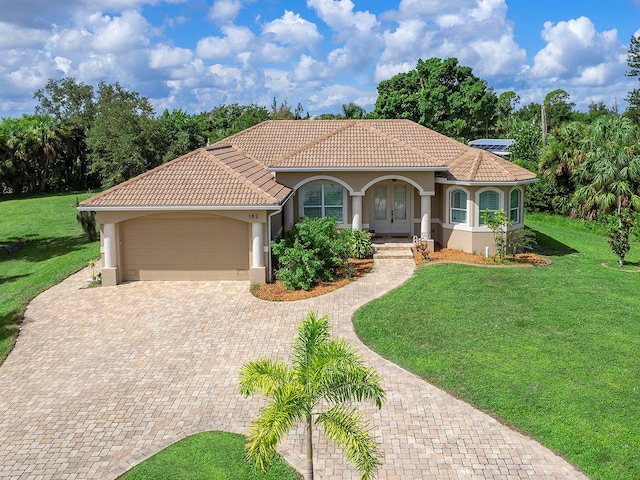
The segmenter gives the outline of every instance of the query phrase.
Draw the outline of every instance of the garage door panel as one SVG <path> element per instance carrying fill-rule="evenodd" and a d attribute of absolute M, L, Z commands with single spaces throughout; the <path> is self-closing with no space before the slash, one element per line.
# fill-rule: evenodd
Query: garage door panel
<path fill-rule="evenodd" d="M 123 222 L 121 229 L 123 274 L 124 280 L 248 280 L 249 260 L 249 224 L 236 220 L 218 216 L 198 215 L 193 218 L 176 218 L 174 213 L 171 217 L 154 216 L 137 218 Z"/>

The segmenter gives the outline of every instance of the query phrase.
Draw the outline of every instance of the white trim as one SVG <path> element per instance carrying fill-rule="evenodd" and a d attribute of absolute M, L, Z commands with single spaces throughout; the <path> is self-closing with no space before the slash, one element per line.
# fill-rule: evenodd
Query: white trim
<path fill-rule="evenodd" d="M 469 190 L 459 185 L 454 185 L 445 189 L 445 203 L 446 209 L 445 214 L 445 218 L 447 222 L 446 225 L 455 225 L 466 226 L 470 225 L 470 210 L 471 196 Z M 458 190 L 465 191 L 467 197 L 466 204 L 466 223 L 453 223 L 451 220 L 451 215 L 450 196 L 452 192 Z"/>
<path fill-rule="evenodd" d="M 343 186 L 349 193 L 349 194 L 353 194 L 353 188 L 347 183 L 343 180 L 333 176 L 325 175 L 317 175 L 310 177 L 306 178 L 297 183 L 292 189 L 293 192 L 297 192 L 301 187 L 309 183 L 328 180 L 339 184 Z"/>
<path fill-rule="evenodd" d="M 115 211 L 131 211 L 162 212 L 169 211 L 223 211 L 262 210 L 273 210 L 277 212 L 282 209 L 282 205 L 261 205 L 231 206 L 87 206 L 79 205 L 76 210 L 83 211 Z"/>
<path fill-rule="evenodd" d="M 342 223 L 337 223 L 336 227 L 340 228 L 343 226 L 348 225 L 346 215 L 347 217 L 347 199 L 349 198 L 347 195 L 347 186 L 343 181 L 335 182 L 339 184 L 343 187 L 342 194 L 343 198 L 342 201 L 342 210 L 343 208 L 342 217 Z M 301 195 L 297 195 L 298 199 L 298 221 L 304 217 L 304 207 L 303 203 L 304 199 L 304 195 L 300 194 Z M 320 179 L 320 180 L 311 182 L 307 182 L 300 186 L 300 189 L 313 183 L 321 185 L 325 184 L 327 179 Z M 323 205 L 320 207 L 324 210 L 325 207 L 324 202 L 324 194 L 323 197 Z M 295 190 L 297 193 L 298 189 Z M 329 181 L 334 181 L 330 179 Z"/>
<path fill-rule="evenodd" d="M 398 180 L 403 181 L 411 185 L 418 190 L 420 195 L 435 195 L 435 191 L 427 191 L 423 190 L 421 186 L 414 180 L 408 177 L 395 175 L 385 175 L 376 178 L 370 181 L 362 187 L 362 192 L 366 192 L 366 190 L 375 184 L 381 182 L 391 180 Z"/>
<path fill-rule="evenodd" d="M 504 192 L 503 190 L 493 186 L 489 186 L 480 189 L 475 192 L 475 207 L 475 220 L 474 224 L 481 228 L 480 222 L 481 218 L 480 217 L 481 213 L 480 209 L 479 200 L 480 196 L 482 193 L 491 191 L 497 193 L 499 197 L 498 203 L 499 207 L 498 210 L 504 210 L 505 203 Z"/>
<path fill-rule="evenodd" d="M 510 220 L 511 213 L 511 195 L 513 191 L 519 191 L 518 216 L 518 222 L 514 222 L 513 226 L 524 226 L 524 190 L 520 187 L 514 187 L 509 190 L 509 193 L 507 198 L 508 206 L 507 215 Z"/>
<path fill-rule="evenodd" d="M 450 169 L 446 165 L 441 167 L 269 167 L 265 170 L 269 172 L 281 173 L 304 172 L 337 172 L 335 171 L 345 172 L 358 171 L 356 172 L 367 171 L 394 172 L 398 171 L 417 172 L 429 171 L 440 172 L 440 171 L 445 172 Z"/>
<path fill-rule="evenodd" d="M 488 186 L 486 187 L 493 186 L 497 187 L 502 186 L 516 186 L 525 185 L 538 182 L 540 180 L 537 178 L 532 179 L 517 181 L 507 181 L 503 182 L 499 181 L 486 182 L 466 181 L 449 180 L 445 178 L 435 177 L 435 183 L 444 184 L 477 187 Z"/>

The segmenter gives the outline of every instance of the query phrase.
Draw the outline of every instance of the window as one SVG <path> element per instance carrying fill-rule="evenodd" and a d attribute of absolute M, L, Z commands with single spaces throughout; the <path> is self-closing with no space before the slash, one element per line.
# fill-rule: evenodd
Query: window
<path fill-rule="evenodd" d="M 450 193 L 450 215 L 451 223 L 467 223 L 467 193 L 462 190 L 455 190 Z"/>
<path fill-rule="evenodd" d="M 480 193 L 479 198 L 479 224 L 482 225 L 484 224 L 484 213 L 487 209 L 492 217 L 500 208 L 500 195 L 497 191 L 488 190 Z"/>
<path fill-rule="evenodd" d="M 308 217 L 327 217 L 331 216 L 336 218 L 338 223 L 343 223 L 343 190 L 342 186 L 336 184 L 322 183 L 308 185 L 302 188 L 302 215 Z"/>
<path fill-rule="evenodd" d="M 515 189 L 510 192 L 510 203 L 509 218 L 514 224 L 520 222 L 520 190 Z"/>

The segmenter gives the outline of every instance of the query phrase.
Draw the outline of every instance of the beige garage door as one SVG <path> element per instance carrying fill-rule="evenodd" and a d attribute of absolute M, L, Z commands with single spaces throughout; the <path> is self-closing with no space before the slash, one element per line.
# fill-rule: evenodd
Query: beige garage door
<path fill-rule="evenodd" d="M 168 214 L 144 216 L 123 222 L 120 229 L 122 272 L 123 280 L 249 280 L 249 224 L 244 222 L 219 216 L 200 214 Z"/>

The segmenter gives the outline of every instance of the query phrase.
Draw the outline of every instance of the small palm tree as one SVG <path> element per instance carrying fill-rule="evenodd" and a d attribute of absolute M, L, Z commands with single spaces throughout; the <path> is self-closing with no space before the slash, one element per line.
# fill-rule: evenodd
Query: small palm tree
<path fill-rule="evenodd" d="M 618 218 L 618 226 L 611 231 L 610 242 L 613 253 L 618 255 L 620 265 L 624 265 L 624 258 L 629 249 L 629 232 L 634 223 L 633 211 L 640 211 L 640 146 L 637 127 L 627 119 L 620 117 L 604 117 L 597 120 L 592 127 L 589 141 L 585 145 L 586 154 L 584 162 L 573 172 L 578 186 L 574 194 L 574 201 L 589 220 L 608 213 L 615 213 Z"/>
<path fill-rule="evenodd" d="M 313 480 L 313 456 L 312 431 L 314 424 L 322 427 L 328 438 L 344 449 L 347 459 L 361 474 L 363 479 L 371 479 L 380 463 L 380 446 L 372 434 L 370 422 L 365 420 L 353 405 L 353 401 L 371 401 L 380 409 L 385 398 L 385 393 L 381 385 L 381 378 L 375 369 L 365 365 L 360 354 L 343 339 L 332 339 L 327 315 L 318 318 L 314 312 L 310 312 L 300 324 L 297 337 L 294 341 L 291 365 L 272 359 L 261 359 L 244 364 L 240 372 L 240 392 L 246 396 L 261 392 L 269 399 L 253 423 L 246 445 L 247 458 L 263 471 L 268 466 L 278 444 L 298 422 L 306 422 L 307 464 L 307 480 Z M 324 411 L 318 412 L 320 407 L 325 407 Z"/>

